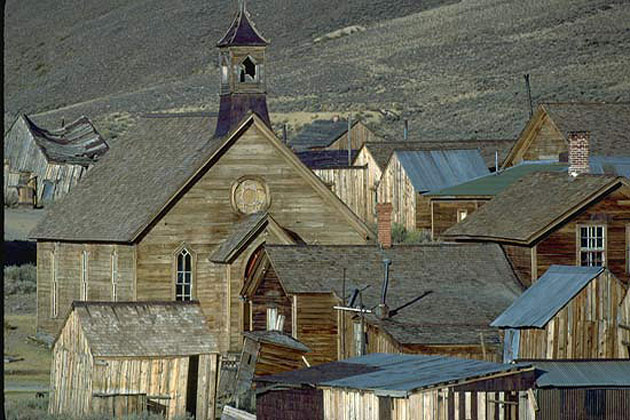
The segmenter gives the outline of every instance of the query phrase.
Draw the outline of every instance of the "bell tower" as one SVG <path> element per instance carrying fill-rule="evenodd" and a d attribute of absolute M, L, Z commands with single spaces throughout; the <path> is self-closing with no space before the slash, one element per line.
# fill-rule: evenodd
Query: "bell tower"
<path fill-rule="evenodd" d="M 220 106 L 218 120 L 215 132 L 215 137 L 222 137 L 229 133 L 242 119 L 249 112 L 254 112 L 271 127 L 265 98 L 266 96 L 265 54 L 268 43 L 255 28 L 246 9 L 245 0 L 239 0 L 239 6 L 235 17 L 228 31 L 217 44 L 219 51 L 219 63 L 221 80 L 220 91 Z"/>

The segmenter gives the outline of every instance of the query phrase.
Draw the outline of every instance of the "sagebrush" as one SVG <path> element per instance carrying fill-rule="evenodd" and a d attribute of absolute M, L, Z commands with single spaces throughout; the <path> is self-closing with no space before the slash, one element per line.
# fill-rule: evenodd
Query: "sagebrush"
<path fill-rule="evenodd" d="M 32 264 L 24 264 L 26 265 L 4 267 L 4 291 L 5 295 L 26 294 L 35 292 L 37 287 L 36 272 L 36 267 Z"/>

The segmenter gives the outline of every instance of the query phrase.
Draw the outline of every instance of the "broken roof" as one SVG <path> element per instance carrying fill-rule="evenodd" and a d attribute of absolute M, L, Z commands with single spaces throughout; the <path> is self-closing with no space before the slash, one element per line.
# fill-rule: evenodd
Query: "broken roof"
<path fill-rule="evenodd" d="M 327 169 L 346 168 L 353 167 L 352 163 L 357 156 L 358 150 L 351 150 L 349 154 L 348 150 L 320 150 L 316 151 L 309 151 L 297 152 L 296 154 L 303 163 L 312 170 L 319 169 Z M 350 159 L 347 157 L 350 154 Z"/>
<path fill-rule="evenodd" d="M 61 164 L 66 163 L 87 166 L 93 163 L 108 151 L 109 147 L 107 143 L 98 132 L 92 123 L 87 117 L 83 116 L 72 122 L 56 130 L 48 130 L 38 126 L 24 113 L 21 117 L 37 145 L 42 151 L 49 162 Z"/>
<path fill-rule="evenodd" d="M 488 174 L 488 169 L 478 150 L 455 150 L 407 151 L 395 151 L 394 155 L 400 163 L 414 188 L 418 192 L 423 192 L 455 185 Z"/>
<path fill-rule="evenodd" d="M 313 121 L 309 124 L 305 125 L 296 136 L 289 140 L 289 146 L 297 152 L 302 152 L 314 148 L 323 148 L 329 146 L 347 132 L 348 126 L 348 120 L 340 118 L 336 120 L 331 119 L 329 120 L 318 119 Z M 352 126 L 356 125 L 360 120 L 354 120 Z"/>
<path fill-rule="evenodd" d="M 263 46 L 268 45 L 268 43 L 257 30 L 251 20 L 244 1 L 242 1 L 231 25 L 226 33 L 217 44 L 218 47 L 241 46 Z"/>
<path fill-rule="evenodd" d="M 524 177 L 512 184 L 483 206 L 457 224 L 446 230 L 442 235 L 446 238 L 465 240 L 470 239 L 526 244 L 531 244 L 543 234 L 558 225 L 584 206 L 627 183 L 625 178 L 607 175 L 597 175 L 583 174 L 576 177 L 571 177 L 565 173 L 538 172 Z"/>
<path fill-rule="evenodd" d="M 264 342 L 300 351 L 306 353 L 311 351 L 308 347 L 298 340 L 289 335 L 277 330 L 262 330 L 260 331 L 250 331 L 242 333 L 244 336 L 258 342 Z"/>
<path fill-rule="evenodd" d="M 487 167 L 495 167 L 495 154 L 499 151 L 499 163 L 500 165 L 509 152 L 515 141 L 512 139 L 476 140 L 470 140 L 455 140 L 397 141 L 369 142 L 363 145 L 370 153 L 381 170 L 384 170 L 394 151 L 421 150 L 478 149 L 483 157 Z"/>
<path fill-rule="evenodd" d="M 439 386 L 453 386 L 463 381 L 482 380 L 496 374 L 515 373 L 533 369 L 529 364 L 502 364 L 477 360 L 427 355 L 395 354 L 374 353 L 368 355 L 327 363 L 317 366 L 273 375 L 257 377 L 257 381 L 269 383 L 318 386 L 338 388 L 344 388 L 371 391 L 380 396 L 405 397 L 417 390 Z"/>
<path fill-rule="evenodd" d="M 213 353 L 218 351 L 217 341 L 210 329 L 198 302 L 75 302 L 72 306 L 93 355 L 104 357 L 140 357 L 183 356 Z"/>
<path fill-rule="evenodd" d="M 592 280 L 605 271 L 603 267 L 588 267 L 552 265 L 547 271 L 496 319 L 492 322 L 491 326 L 503 328 L 542 328 L 572 299 Z"/>
<path fill-rule="evenodd" d="M 499 246 L 494 244 L 428 244 L 395 246 L 386 250 L 376 246 L 297 246 L 265 245 L 265 252 L 285 291 L 290 294 L 303 293 L 335 293 L 339 296 L 343 296 L 342 285 L 345 269 L 346 295 L 351 294 L 353 289 L 368 286 L 363 292 L 363 302 L 369 309 L 380 302 L 380 290 L 384 275 L 383 258 L 391 259 L 388 305 L 393 310 L 427 291 L 433 292 L 416 303 L 401 310 L 399 314 L 385 321 L 369 316 L 370 322 L 380 325 L 397 341 L 404 344 L 479 344 L 481 331 L 489 342 L 498 342 L 497 330 L 489 327 L 490 323 L 520 295 L 522 288 L 503 252 Z"/>

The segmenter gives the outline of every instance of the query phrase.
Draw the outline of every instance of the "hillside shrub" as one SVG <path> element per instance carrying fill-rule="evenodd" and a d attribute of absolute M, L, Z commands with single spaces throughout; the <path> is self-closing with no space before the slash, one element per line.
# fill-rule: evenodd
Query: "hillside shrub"
<path fill-rule="evenodd" d="M 36 272 L 36 267 L 32 264 L 26 264 L 18 266 L 8 266 L 4 267 L 4 293 L 7 295 L 22 294 L 26 294 L 35 292 L 37 287 Z"/>
<path fill-rule="evenodd" d="M 431 242 L 431 238 L 430 231 L 426 230 L 416 230 L 408 231 L 402 224 L 394 223 L 392 225 L 392 242 L 396 244 L 415 244 Z"/>

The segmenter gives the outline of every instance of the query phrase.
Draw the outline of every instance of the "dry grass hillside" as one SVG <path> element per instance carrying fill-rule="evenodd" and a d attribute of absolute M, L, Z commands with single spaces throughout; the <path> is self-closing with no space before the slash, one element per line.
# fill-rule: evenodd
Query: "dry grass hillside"
<path fill-rule="evenodd" d="M 435 138 L 502 137 L 517 135 L 529 114 L 522 75 L 530 72 L 534 100 L 587 100 L 630 101 L 630 3 L 623 0 L 469 0 L 465 1 L 355 0 L 336 2 L 329 0 L 249 0 L 249 6 L 256 24 L 272 42 L 268 62 L 270 110 L 278 113 L 354 111 L 387 109 L 410 118 L 412 134 Z M 215 43 L 227 27 L 234 8 L 233 2 L 213 0 L 76 1 L 8 0 L 5 11 L 5 128 L 17 112 L 38 113 L 36 121 L 55 125 L 81 114 L 89 114 L 106 134 L 114 135 L 132 124 L 134 113 L 167 109 L 215 109 L 218 103 Z M 398 122 L 382 128 L 390 135 Z"/>

